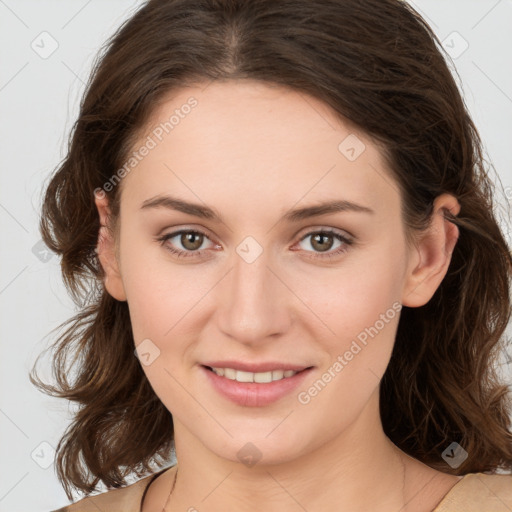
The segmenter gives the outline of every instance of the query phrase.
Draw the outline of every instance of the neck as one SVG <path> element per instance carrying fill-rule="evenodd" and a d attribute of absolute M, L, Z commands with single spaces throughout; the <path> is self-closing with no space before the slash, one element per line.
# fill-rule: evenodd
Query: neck
<path fill-rule="evenodd" d="M 384 434 L 379 417 L 378 390 L 371 398 L 360 415 L 348 428 L 323 444 L 312 447 L 310 451 L 279 463 L 265 464 L 262 460 L 251 466 L 218 455 L 207 448 L 182 423 L 175 422 L 175 444 L 179 470 L 178 477 L 167 510 L 188 510 L 192 507 L 207 511 L 234 510 L 241 512 L 254 512 L 262 510 L 273 512 L 292 509 L 314 511 L 332 510 L 335 503 L 337 510 L 402 510 L 407 501 L 406 468 L 412 462 Z"/>

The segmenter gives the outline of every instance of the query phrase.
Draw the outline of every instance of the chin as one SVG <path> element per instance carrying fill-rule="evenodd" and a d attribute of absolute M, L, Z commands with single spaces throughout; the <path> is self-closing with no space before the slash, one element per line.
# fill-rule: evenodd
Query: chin
<path fill-rule="evenodd" d="M 272 431 L 277 423 L 273 422 L 272 427 L 268 429 L 263 433 L 251 435 L 251 431 L 246 428 L 241 430 L 239 435 L 229 430 L 233 438 L 224 436 L 222 443 L 218 444 L 212 439 L 213 444 L 206 442 L 204 443 L 210 450 L 214 452 L 220 457 L 233 462 L 239 463 L 252 469 L 255 466 L 284 464 L 292 462 L 302 454 L 306 448 L 300 441 L 304 442 L 304 435 L 295 429 L 293 434 L 283 429 L 279 434 L 276 429 L 273 433 Z"/>

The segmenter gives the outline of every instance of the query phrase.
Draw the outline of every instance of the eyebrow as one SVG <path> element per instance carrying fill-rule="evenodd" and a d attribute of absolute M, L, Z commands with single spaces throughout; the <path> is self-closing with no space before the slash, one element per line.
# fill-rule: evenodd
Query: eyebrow
<path fill-rule="evenodd" d="M 291 223 L 300 221 L 308 218 L 335 213 L 349 211 L 375 214 L 375 211 L 368 207 L 346 200 L 340 199 L 321 203 L 314 205 L 288 210 L 281 219 Z M 160 208 L 165 208 L 178 211 L 187 214 L 206 219 L 217 221 L 224 223 L 222 216 L 214 209 L 204 205 L 193 203 L 174 197 L 167 195 L 161 195 L 145 200 L 142 204 L 141 209 Z"/>

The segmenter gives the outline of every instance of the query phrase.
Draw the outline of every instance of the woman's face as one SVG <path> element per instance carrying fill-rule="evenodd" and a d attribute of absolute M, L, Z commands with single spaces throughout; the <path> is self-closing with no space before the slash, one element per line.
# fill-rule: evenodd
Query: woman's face
<path fill-rule="evenodd" d="M 416 307 L 428 301 L 445 273 L 432 277 L 432 268 L 418 265 L 429 249 L 428 264 L 437 265 L 444 245 L 429 245 L 424 254 L 405 246 L 399 190 L 387 170 L 376 146 L 365 136 L 337 120 L 324 104 L 303 94 L 251 81 L 229 81 L 180 90 L 155 110 L 148 129 L 133 149 L 136 153 L 126 167 L 122 183 L 118 259 L 107 268 L 106 288 L 119 300 L 127 300 L 139 359 L 152 387 L 173 416 L 176 431 L 195 439 L 219 456 L 235 461 L 248 454 L 270 463 L 291 460 L 340 435 L 358 417 L 377 391 L 391 354 L 402 304 Z M 275 383 L 238 383 L 203 367 L 214 361 L 227 368 L 268 363 L 284 369 L 287 365 L 311 369 Z M 257 380 L 269 380 L 269 372 L 258 372 Z M 240 380 L 255 378 L 250 374 L 239 373 Z M 105 244 L 102 249 L 104 267 L 108 252 Z M 97 199 L 98 208 L 104 212 L 104 201 Z"/>

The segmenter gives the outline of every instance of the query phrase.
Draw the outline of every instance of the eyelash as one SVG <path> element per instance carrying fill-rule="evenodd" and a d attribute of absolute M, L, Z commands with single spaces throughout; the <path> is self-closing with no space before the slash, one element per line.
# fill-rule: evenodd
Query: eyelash
<path fill-rule="evenodd" d="M 307 256 L 312 258 L 329 259 L 338 256 L 347 251 L 349 246 L 353 245 L 353 240 L 351 240 L 331 229 L 323 229 L 316 231 L 312 231 L 304 235 L 298 242 L 301 242 L 310 236 L 319 234 L 326 235 L 331 235 L 345 244 L 333 252 L 327 253 L 315 253 L 315 256 Z M 184 257 L 196 257 L 201 254 L 206 250 L 186 251 L 174 249 L 170 246 L 165 244 L 168 240 L 184 233 L 200 234 L 209 239 L 208 235 L 200 230 L 190 229 L 183 229 L 181 230 L 166 234 L 156 238 L 156 240 L 170 252 L 174 254 L 179 258 Z"/>

